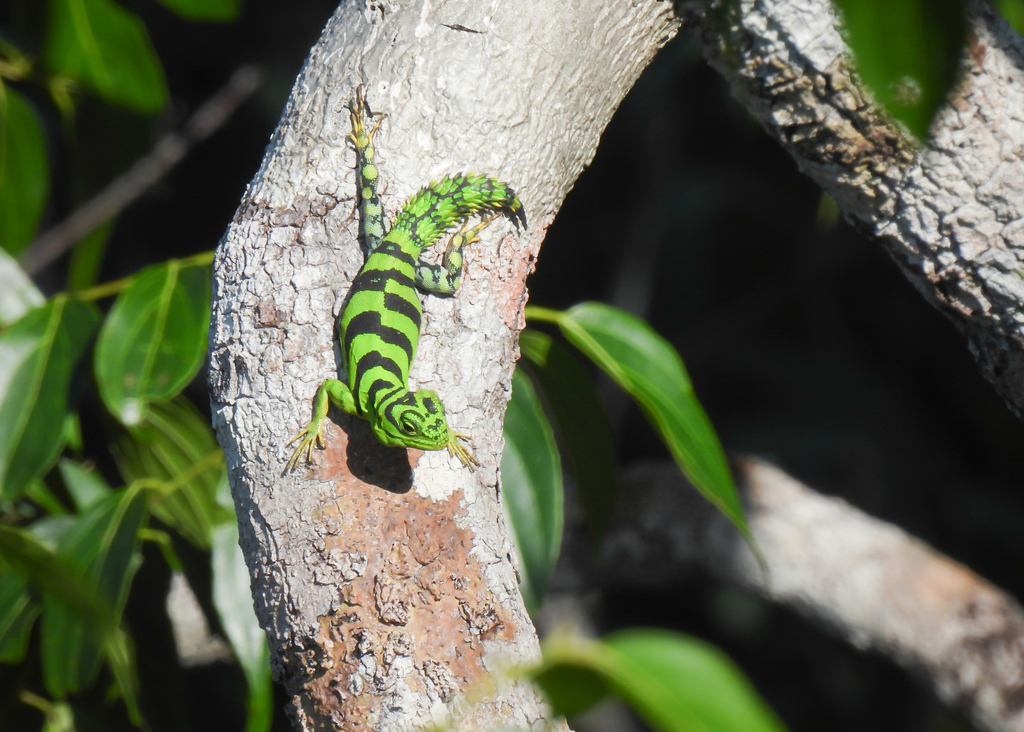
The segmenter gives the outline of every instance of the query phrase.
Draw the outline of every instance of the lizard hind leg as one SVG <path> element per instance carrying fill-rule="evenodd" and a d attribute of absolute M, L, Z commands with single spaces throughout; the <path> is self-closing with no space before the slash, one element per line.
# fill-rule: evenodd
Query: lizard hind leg
<path fill-rule="evenodd" d="M 463 266 L 463 247 L 479 241 L 481 232 L 498 216 L 494 214 L 485 218 L 474 227 L 467 229 L 468 222 L 464 223 L 458 232 L 453 235 L 447 247 L 440 266 L 420 260 L 417 266 L 415 278 L 419 289 L 438 295 L 446 296 L 455 294 L 460 289 Z"/>

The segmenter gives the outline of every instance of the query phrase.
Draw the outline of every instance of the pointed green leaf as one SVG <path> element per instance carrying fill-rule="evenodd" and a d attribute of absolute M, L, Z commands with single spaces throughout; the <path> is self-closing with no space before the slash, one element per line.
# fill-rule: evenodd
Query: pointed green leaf
<path fill-rule="evenodd" d="M 967 32 L 965 0 L 837 0 L 837 5 L 842 12 L 848 41 L 861 76 L 876 98 L 897 119 L 903 122 L 918 139 L 925 140 L 932 116 L 944 101 L 955 79 Z"/>
<path fill-rule="evenodd" d="M 30 596 L 28 578 L 24 573 L 0 569 L 0 662 L 16 664 L 24 658 L 31 628 L 34 621 L 39 612 L 39 604 Z"/>
<path fill-rule="evenodd" d="M 79 513 L 83 513 L 98 501 L 110 495 L 112 490 L 95 467 L 88 468 L 79 463 L 65 458 L 60 460 L 58 464 L 64 483 L 74 502 Z"/>
<path fill-rule="evenodd" d="M 245 674 L 248 690 L 248 715 L 246 732 L 267 732 L 272 724 L 273 701 L 269 648 L 265 632 L 260 626 L 254 612 L 250 582 L 250 575 L 238 542 L 238 529 L 226 471 L 222 471 L 217 491 L 217 498 L 227 517 L 212 530 L 212 562 L 213 601 L 228 641 Z"/>
<path fill-rule="evenodd" d="M 13 255 L 20 254 L 35 237 L 49 191 L 49 166 L 45 138 L 40 120 L 32 105 L 17 91 L 4 85 L 0 79 L 0 247 Z"/>
<path fill-rule="evenodd" d="M 711 424 L 695 394 L 679 353 L 645 322 L 622 310 L 599 303 L 583 303 L 563 313 L 537 308 L 529 308 L 526 316 L 558 323 L 565 338 L 592 360 L 633 397 L 661 435 L 677 463 L 696 488 L 723 513 L 749 540 L 750 536 L 739 499 L 723 450 Z"/>
<path fill-rule="evenodd" d="M 138 427 L 122 435 L 111 447 L 122 476 L 128 481 L 153 480 L 167 483 L 167 489 L 160 491 L 152 508 L 154 515 L 200 548 L 210 548 L 210 527 L 225 520 L 225 511 L 217 505 L 215 495 L 217 483 L 223 464 L 223 457 L 207 421 L 185 397 L 179 396 L 169 402 L 152 406 L 144 422 Z"/>
<path fill-rule="evenodd" d="M 45 472 L 57 457 L 64 440 L 64 422 L 68 407 L 68 393 L 73 372 L 90 341 L 100 317 L 94 305 L 58 296 L 44 306 L 31 311 L 0 335 L 0 493 L 9 498 L 17 497 L 29 481 Z"/>
<path fill-rule="evenodd" d="M 164 5 L 183 18 L 194 21 L 228 21 L 237 18 L 240 10 L 241 0 L 158 0 Z"/>
<path fill-rule="evenodd" d="M 552 429 L 544 413 L 532 383 L 521 369 L 513 374 L 513 393 L 506 413 L 504 425 L 505 448 L 501 464 L 503 506 L 513 531 L 521 566 L 521 593 L 530 612 L 537 610 L 546 595 L 551 574 L 559 553 L 563 524 L 563 491 L 561 465 Z"/>
<path fill-rule="evenodd" d="M 129 488 L 115 493 L 93 504 L 62 537 L 57 554 L 57 559 L 94 592 L 98 601 L 110 607 L 117 626 L 126 601 L 132 578 L 141 560 L 138 550 L 140 531 L 146 522 L 148 497 L 146 490 Z M 134 707 L 134 674 L 130 648 L 125 635 L 119 630 L 101 640 L 91 632 L 83 617 L 51 592 L 44 594 L 41 642 L 43 676 L 47 689 L 52 696 L 59 698 L 66 693 L 80 690 L 94 679 L 103 652 L 110 663 L 130 709 Z"/>
<path fill-rule="evenodd" d="M 104 324 L 96 350 L 95 369 L 102 397 L 110 410 L 126 425 L 133 426 L 141 423 L 151 402 L 167 401 L 181 391 L 197 373 L 204 359 L 210 315 L 210 268 L 206 266 L 183 266 L 179 260 L 171 261 L 144 269 L 134 281 L 117 299 Z"/>
<path fill-rule="evenodd" d="M 141 19 L 114 0 L 50 0 L 51 15 L 44 56 L 51 71 L 76 78 L 108 101 L 131 108 L 143 113 L 156 113 L 166 104 L 168 93 L 162 68 Z"/>
<path fill-rule="evenodd" d="M 616 452 L 609 422 L 594 387 L 592 378 L 570 351 L 562 343 L 539 331 L 527 329 L 520 334 L 520 347 L 523 354 L 530 362 L 531 368 L 552 412 L 556 429 L 576 480 L 577 492 L 593 536 L 600 537 L 615 503 L 617 470 Z"/>
<path fill-rule="evenodd" d="M 42 479 L 37 478 L 29 482 L 26 486 L 22 495 L 40 506 L 47 514 L 54 515 L 63 515 L 68 513 L 67 509 L 57 497 L 49 488 Z"/>
<path fill-rule="evenodd" d="M 785 727 L 736 666 L 717 648 L 691 637 L 668 631 L 644 629 L 631 629 L 611 634 L 600 641 L 577 637 L 555 636 L 543 644 L 543 664 L 532 674 L 558 713 L 578 713 L 611 691 L 627 703 L 654 729 L 664 732 L 783 732 Z"/>

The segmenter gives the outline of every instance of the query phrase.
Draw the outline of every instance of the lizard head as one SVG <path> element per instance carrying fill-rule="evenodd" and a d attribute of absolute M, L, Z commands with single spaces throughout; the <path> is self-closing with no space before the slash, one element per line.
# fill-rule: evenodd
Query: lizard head
<path fill-rule="evenodd" d="M 388 404 L 381 418 L 374 422 L 374 430 L 379 440 L 385 445 L 411 447 L 426 450 L 444 449 L 448 446 L 450 435 L 443 406 L 435 391 L 429 390 L 421 390 L 414 392 L 409 392 Z"/>
<path fill-rule="evenodd" d="M 443 406 L 436 392 L 429 390 L 421 390 L 414 392 L 408 392 L 392 402 L 385 408 L 383 417 L 373 422 L 373 428 L 379 440 L 385 445 L 411 447 L 426 450 L 437 450 L 445 448 L 465 466 L 473 470 L 479 463 L 468 450 L 459 442 L 457 438 L 469 439 L 464 435 L 452 431 L 448 426 Z"/>

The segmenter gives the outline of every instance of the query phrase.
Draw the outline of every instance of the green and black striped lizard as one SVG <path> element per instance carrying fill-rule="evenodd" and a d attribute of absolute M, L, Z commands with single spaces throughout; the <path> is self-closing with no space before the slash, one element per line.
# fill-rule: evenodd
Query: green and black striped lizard
<path fill-rule="evenodd" d="M 478 240 L 480 232 L 499 214 L 505 214 L 517 227 L 526 225 L 526 212 L 512 188 L 495 178 L 472 174 L 456 174 L 433 181 L 410 198 L 396 216 L 390 229 L 385 232 L 385 218 L 377 193 L 378 171 L 374 163 L 373 139 L 383 115 L 371 129 L 366 126 L 371 113 L 360 88 L 356 89 L 350 115 L 352 131 L 348 136 L 355 148 L 360 210 L 368 256 L 352 284 L 338 324 L 347 380 L 329 379 L 322 383 L 315 394 L 313 419 L 289 443 L 300 442 L 286 463 L 285 471 L 295 468 L 304 452 L 309 463 L 314 444 L 325 447 L 322 429 L 330 404 L 368 421 L 381 444 L 430 450 L 447 449 L 472 471 L 479 463 L 458 440 L 469 438 L 450 429 L 441 400 L 433 390 L 408 391 L 408 377 L 419 339 L 422 309 L 417 289 L 440 295 L 454 295 L 460 287 L 463 262 L 462 247 Z M 439 266 L 420 259 L 425 249 L 461 221 L 461 229 L 452 236 Z M 483 221 L 467 229 L 468 219 L 479 213 Z"/>

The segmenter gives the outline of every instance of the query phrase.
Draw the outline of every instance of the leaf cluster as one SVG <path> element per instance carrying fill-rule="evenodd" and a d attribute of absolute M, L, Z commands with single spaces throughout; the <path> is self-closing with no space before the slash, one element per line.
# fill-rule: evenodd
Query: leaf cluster
<path fill-rule="evenodd" d="M 46 729 L 74 730 L 83 694 L 106 679 L 110 699 L 122 699 L 130 722 L 142 725 L 144 710 L 133 641 L 123 618 L 133 581 L 142 563 L 142 544 L 156 544 L 172 572 L 186 572 L 200 588 L 204 573 L 193 575 L 193 564 L 182 560 L 181 548 L 207 553 L 218 619 L 249 682 L 249 730 L 269 729 L 271 690 L 267 647 L 254 616 L 221 454 L 207 420 L 182 393 L 203 367 L 210 316 L 210 253 L 166 261 L 104 286 L 94 284 L 110 225 L 105 225 L 75 245 L 67 290 L 46 298 L 18 271 L 14 257 L 27 251 L 51 197 L 49 147 L 42 120 L 48 111 L 34 103 L 44 91 L 63 120 L 68 144 L 73 146 L 77 96 L 82 92 L 146 116 L 163 110 L 169 101 L 164 72 L 140 17 L 114 0 L 52 0 L 47 7 L 38 60 L 0 36 L 0 269 L 10 286 L 0 298 L 0 662 L 23 668 L 17 698 L 43 712 Z M 230 20 L 238 14 L 238 0 L 160 0 L 172 11 L 190 20 Z"/>

